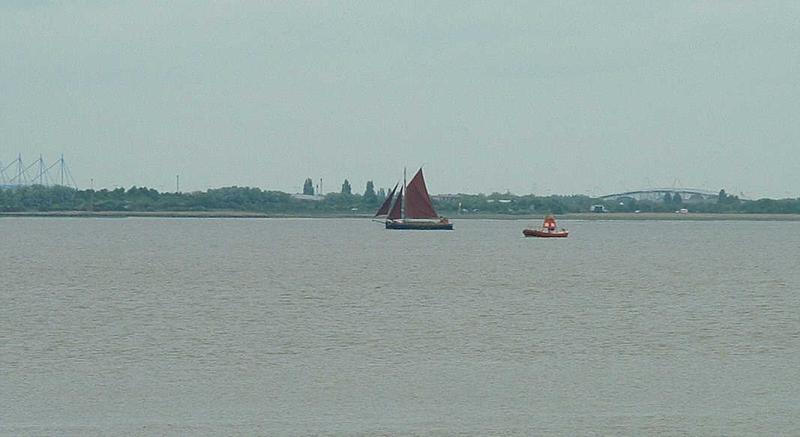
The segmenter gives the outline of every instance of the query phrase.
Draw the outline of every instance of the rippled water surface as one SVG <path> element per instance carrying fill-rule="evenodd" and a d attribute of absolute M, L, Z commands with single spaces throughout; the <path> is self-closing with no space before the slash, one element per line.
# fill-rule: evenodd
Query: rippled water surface
<path fill-rule="evenodd" d="M 367 220 L 65 219 L 0 219 L 0 433 L 15 435 L 68 434 L 399 435 L 662 434 L 711 435 L 800 435 L 800 222 L 563 222 L 573 232 L 567 240 L 523 239 L 520 233 L 527 221 L 458 220 L 454 232 L 387 231 Z"/>

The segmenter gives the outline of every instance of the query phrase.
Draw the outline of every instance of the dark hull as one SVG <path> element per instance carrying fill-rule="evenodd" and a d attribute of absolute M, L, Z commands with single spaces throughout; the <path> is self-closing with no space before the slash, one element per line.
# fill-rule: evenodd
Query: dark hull
<path fill-rule="evenodd" d="M 524 236 L 528 237 L 551 238 L 564 238 L 568 237 L 569 232 L 564 230 L 560 231 L 550 231 L 539 229 L 524 229 L 523 232 Z"/>
<path fill-rule="evenodd" d="M 411 222 L 405 223 L 388 221 L 384 223 L 386 229 L 404 230 L 453 230 L 453 223 L 448 223 L 432 222 L 428 223 L 424 222 Z"/>

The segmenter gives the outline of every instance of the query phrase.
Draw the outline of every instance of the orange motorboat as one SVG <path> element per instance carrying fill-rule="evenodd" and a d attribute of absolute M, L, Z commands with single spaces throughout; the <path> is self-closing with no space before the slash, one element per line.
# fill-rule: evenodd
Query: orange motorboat
<path fill-rule="evenodd" d="M 523 235 L 527 237 L 554 238 L 563 238 L 568 237 L 569 233 L 566 229 L 557 227 L 557 224 L 554 216 L 548 215 L 544 220 L 542 227 L 534 229 L 523 229 Z"/>

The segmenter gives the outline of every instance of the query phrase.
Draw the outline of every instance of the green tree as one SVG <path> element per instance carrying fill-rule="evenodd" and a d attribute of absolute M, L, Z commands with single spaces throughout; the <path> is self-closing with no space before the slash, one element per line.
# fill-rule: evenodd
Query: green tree
<path fill-rule="evenodd" d="M 673 200 L 672 194 L 668 192 L 666 193 L 665 194 L 663 200 L 664 204 L 668 204 L 666 205 L 672 204 Z"/>
<path fill-rule="evenodd" d="M 739 202 L 739 200 L 738 196 L 727 194 L 724 189 L 722 190 L 721 190 L 718 196 L 718 203 L 721 204 L 729 205 L 731 204 L 735 204 Z"/>
<path fill-rule="evenodd" d="M 672 202 L 673 204 L 678 205 L 682 204 L 683 200 L 681 195 L 678 193 L 674 193 L 672 197 Z"/>
<path fill-rule="evenodd" d="M 346 179 L 345 179 L 342 185 L 341 194 L 346 195 L 352 195 L 352 188 L 350 182 Z"/>
<path fill-rule="evenodd" d="M 369 204 L 373 204 L 377 202 L 377 196 L 374 189 L 374 184 L 371 180 L 366 182 L 366 187 L 363 198 L 364 203 Z"/>
<path fill-rule="evenodd" d="M 306 195 L 314 195 L 314 189 L 313 182 L 311 178 L 307 178 L 304 183 L 303 190 L 303 194 Z"/>

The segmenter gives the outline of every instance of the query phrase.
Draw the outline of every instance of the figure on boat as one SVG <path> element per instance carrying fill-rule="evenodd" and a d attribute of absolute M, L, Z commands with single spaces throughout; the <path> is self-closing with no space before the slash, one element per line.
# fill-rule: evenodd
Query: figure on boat
<path fill-rule="evenodd" d="M 398 193 L 398 184 L 394 187 L 376 213 L 375 218 L 385 218 L 385 229 L 418 230 L 453 230 L 453 225 L 447 218 L 439 216 L 434 207 L 426 187 L 421 167 L 408 184 L 400 188 Z"/>
<path fill-rule="evenodd" d="M 554 238 L 562 237 L 563 238 L 568 236 L 569 232 L 563 228 L 558 228 L 555 217 L 552 214 L 545 217 L 543 224 L 540 228 L 532 229 L 523 229 L 523 235 L 527 237 Z"/>

